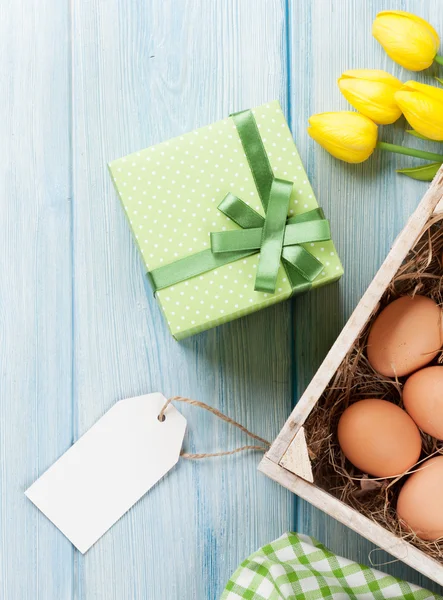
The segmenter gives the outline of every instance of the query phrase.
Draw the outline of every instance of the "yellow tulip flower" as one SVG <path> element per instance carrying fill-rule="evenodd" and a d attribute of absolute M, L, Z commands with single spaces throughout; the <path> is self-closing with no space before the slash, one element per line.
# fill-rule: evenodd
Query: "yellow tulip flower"
<path fill-rule="evenodd" d="M 365 161 L 373 153 L 377 142 L 378 128 L 372 120 L 365 116 L 358 113 L 346 111 L 316 114 L 310 117 L 309 122 L 308 134 L 324 148 L 335 157 L 349 163 L 359 163 Z"/>
<path fill-rule="evenodd" d="M 390 58 L 405 68 L 414 71 L 420 71 L 429 67 L 435 60 L 443 64 L 443 59 L 437 55 L 440 43 L 439 35 L 428 22 L 417 16 L 404 11 L 383 11 L 378 14 L 374 22 L 372 31 L 373 35 L 386 51 Z"/>
<path fill-rule="evenodd" d="M 394 98 L 395 92 L 399 91 L 403 84 L 397 78 L 382 70 L 362 69 L 345 71 L 339 79 L 338 84 L 341 91 L 350 104 L 358 110 L 359 112 L 368 117 L 378 124 L 392 124 L 401 116 L 401 112 Z"/>
<path fill-rule="evenodd" d="M 355 112 L 343 111 L 317 114 L 310 117 L 308 131 L 310 136 L 335 157 L 349 163 L 361 163 L 371 156 L 375 148 L 385 151 L 414 157 L 435 162 L 427 167 L 436 167 L 436 163 L 443 164 L 443 155 L 412 148 L 395 145 L 381 141 L 377 143 L 378 128 L 372 120 L 365 116 Z M 409 170 L 400 171 L 414 178 L 425 180 L 430 180 L 428 174 L 416 174 Z"/>
<path fill-rule="evenodd" d="M 410 125 L 420 134 L 430 139 L 441 141 L 443 140 L 443 89 L 439 89 L 433 86 L 419 83 L 415 81 L 410 81 L 403 85 L 401 90 L 395 93 L 395 99 Z"/>

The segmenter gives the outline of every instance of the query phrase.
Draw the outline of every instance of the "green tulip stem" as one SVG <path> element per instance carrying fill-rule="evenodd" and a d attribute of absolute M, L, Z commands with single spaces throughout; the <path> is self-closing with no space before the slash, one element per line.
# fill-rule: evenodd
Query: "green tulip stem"
<path fill-rule="evenodd" d="M 395 153 L 414 157 L 443 163 L 443 155 L 424 151 L 412 148 L 400 146 L 384 142 L 377 142 L 377 148 L 387 151 Z"/>
<path fill-rule="evenodd" d="M 438 64 L 443 65 L 443 56 L 437 55 L 436 56 L 434 60 L 438 63 Z"/>

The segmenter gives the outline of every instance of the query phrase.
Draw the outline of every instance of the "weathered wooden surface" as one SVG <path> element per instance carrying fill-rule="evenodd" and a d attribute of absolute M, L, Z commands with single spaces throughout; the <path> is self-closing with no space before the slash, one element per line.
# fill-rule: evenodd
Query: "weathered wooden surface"
<path fill-rule="evenodd" d="M 378 157 L 360 168 L 338 164 L 309 140 L 304 129 L 310 112 L 346 106 L 334 84 L 342 69 L 358 66 L 384 66 L 399 73 L 370 37 L 370 24 L 376 11 L 386 7 L 409 9 L 428 17 L 443 33 L 443 13 L 438 0 L 375 1 L 269 0 L 39 0 L 7 0 L 1 7 L 0 65 L 2 81 L 0 255 L 2 270 L 0 289 L 0 598 L 7 600 L 214 600 L 232 571 L 248 553 L 292 527 L 314 534 L 337 551 L 366 562 L 370 545 L 302 503 L 295 512 L 295 497 L 255 471 L 259 456 L 251 454 L 213 461 L 180 464 L 83 558 L 25 498 L 22 491 L 119 398 L 157 390 L 194 397 L 216 406 L 270 440 L 282 426 L 298 393 L 304 388 L 422 193 L 422 185 L 397 178 L 391 168 L 404 160 Z M 346 277 L 341 284 L 296 301 L 296 358 L 294 367 L 291 303 L 286 303 L 180 343 L 172 341 L 143 276 L 142 265 L 106 170 L 106 161 L 223 117 L 232 111 L 258 104 L 277 97 L 289 116 L 298 146 L 320 200 L 331 218 L 335 238 L 345 264 Z M 199 410 L 183 407 L 190 424 L 186 445 L 193 451 L 232 447 L 244 442 L 242 436 Z M 413 572 L 391 564 L 385 568 L 420 582 Z M 401 142 L 402 132 L 396 128 L 394 138 Z M 299 391 L 292 393 L 295 372 Z"/>
<path fill-rule="evenodd" d="M 443 585 L 443 567 L 440 563 L 372 521 L 317 487 L 306 483 L 314 481 L 305 441 L 303 424 L 328 385 L 337 370 L 379 304 L 381 296 L 388 286 L 413 246 L 423 235 L 423 231 L 435 208 L 443 199 L 443 167 L 442 167 L 404 228 L 397 237 L 392 248 L 326 357 L 292 412 L 290 417 L 260 464 L 259 468 L 290 490 L 370 540 L 424 574 Z M 304 455 L 300 452 L 301 440 L 305 443 Z M 300 476 L 294 479 L 293 474 Z"/>
<path fill-rule="evenodd" d="M 71 187 L 70 132 L 69 45 L 69 20 L 66 5 L 58 0 L 41 0 L 37 3 L 24 0 L 12 0 L 0 9 L 1 155 L 0 180 L 1 189 L 0 230 L 0 536 L 0 598 L 6 600 L 71 598 L 74 577 L 72 548 L 46 519 L 33 510 L 23 493 L 25 488 L 69 446 L 72 440 L 72 352 Z"/>
<path fill-rule="evenodd" d="M 338 90 L 336 80 L 344 70 L 352 68 L 383 68 L 405 81 L 415 79 L 432 83 L 431 77 L 406 71 L 392 62 L 371 35 L 372 21 L 377 12 L 388 9 L 407 10 L 428 19 L 443 35 L 443 10 L 438 0 L 372 1 L 340 0 L 330 2 L 291 0 L 289 11 L 291 124 L 295 139 L 315 191 L 331 222 L 334 239 L 345 268 L 344 278 L 339 285 L 322 289 L 296 302 L 295 318 L 297 398 L 301 395 L 381 264 L 395 239 L 423 195 L 425 185 L 396 175 L 395 168 L 412 165 L 412 159 L 379 153 L 363 164 L 355 166 L 337 162 L 308 138 L 305 132 L 306 123 L 310 114 L 332 110 L 347 110 L 349 106 Z M 297 508 L 297 528 L 315 535 L 335 551 L 368 564 L 368 556 L 374 546 L 345 527 L 303 502 L 299 502 Z M 424 148 L 404 132 L 404 124 L 401 120 L 395 127 L 380 127 L 380 139 Z M 382 567 L 386 571 L 437 590 L 438 586 L 427 581 L 398 561 Z M 374 563 L 381 566 L 392 558 L 379 551 L 370 554 Z"/>
<path fill-rule="evenodd" d="M 443 585 L 443 570 L 440 563 L 433 559 L 423 561 L 423 553 L 370 519 L 357 512 L 352 510 L 341 501 L 300 477 L 295 477 L 293 473 L 272 461 L 266 455 L 261 462 L 259 468 L 265 474 L 286 487 L 301 497 L 309 501 L 311 505 L 332 516 L 338 521 L 355 532 L 361 534 L 381 547 L 389 549 L 390 554 L 411 565 Z M 366 563 L 372 562 L 377 563 L 381 558 L 374 553 L 382 551 L 374 549 L 369 555 L 370 560 L 365 560 Z M 430 584 L 435 588 L 436 584 Z"/>

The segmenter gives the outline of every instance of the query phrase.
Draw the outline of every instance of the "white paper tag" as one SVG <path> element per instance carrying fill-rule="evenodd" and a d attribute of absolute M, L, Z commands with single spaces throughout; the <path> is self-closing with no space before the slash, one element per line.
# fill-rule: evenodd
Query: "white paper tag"
<path fill-rule="evenodd" d="M 27 497 L 56 525 L 80 552 L 84 553 L 126 512 L 178 462 L 186 427 L 186 419 L 170 404 L 165 413 L 165 419 L 162 423 L 156 418 L 167 400 L 161 393 L 155 393 L 119 401 L 25 492 Z"/>

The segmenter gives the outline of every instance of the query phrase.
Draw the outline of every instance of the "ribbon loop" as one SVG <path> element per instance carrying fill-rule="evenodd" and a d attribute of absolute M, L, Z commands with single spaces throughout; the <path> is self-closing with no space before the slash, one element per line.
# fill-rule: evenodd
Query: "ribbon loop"
<path fill-rule="evenodd" d="M 245 229 L 262 227 L 264 223 L 264 218 L 258 213 L 239 198 L 231 193 L 228 193 L 218 207 L 219 210 L 241 227 Z"/>
<path fill-rule="evenodd" d="M 317 221 L 312 221 L 301 223 L 288 224 L 285 229 L 284 240 L 284 246 L 288 246 L 305 243 L 321 241 L 325 241 L 330 239 L 330 230 L 328 220 L 319 220 Z"/>
<path fill-rule="evenodd" d="M 295 269 L 308 281 L 312 282 L 322 271 L 324 267 L 322 263 L 301 246 L 295 245 L 296 246 L 284 247 L 282 254 L 282 258 L 287 265 L 291 265 Z"/>
<path fill-rule="evenodd" d="M 289 208 L 289 202 L 293 186 L 292 182 L 289 182 L 278 179 L 274 179 L 272 183 L 269 199 L 267 216 L 264 223 L 261 244 L 261 250 L 254 290 L 259 291 L 273 293 L 275 290 L 285 234 L 285 225 Z"/>
<path fill-rule="evenodd" d="M 325 219 L 325 216 L 322 208 L 318 207 L 309 211 L 294 216 L 287 219 L 287 224 L 299 223 L 318 220 Z"/>
<path fill-rule="evenodd" d="M 210 232 L 211 249 L 194 254 L 153 270 L 148 275 L 155 291 L 162 289 L 201 274 L 260 252 L 254 290 L 263 292 L 274 293 L 281 262 L 285 268 L 293 295 L 310 289 L 312 283 L 324 269 L 323 264 L 299 244 L 330 240 L 330 227 L 320 207 L 288 219 L 289 204 L 293 186 L 292 182 L 275 178 L 252 111 L 243 111 L 232 116 L 265 212 L 265 218 L 232 193 L 228 193 L 217 208 L 239 226 L 240 230 Z"/>

